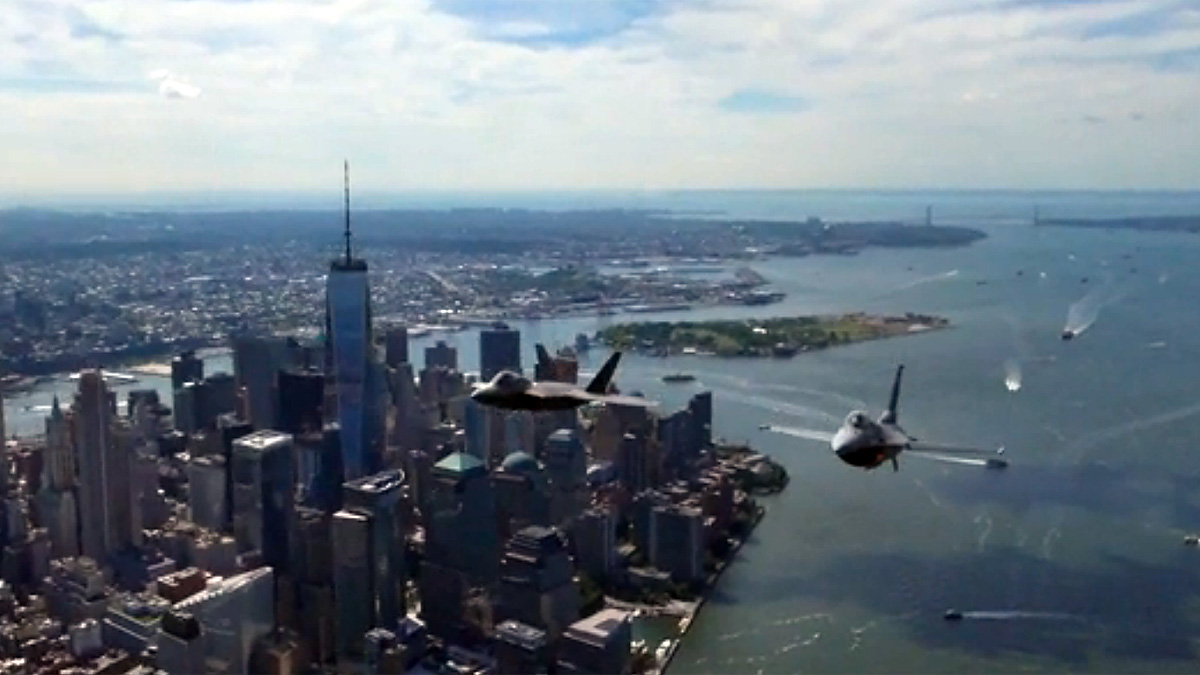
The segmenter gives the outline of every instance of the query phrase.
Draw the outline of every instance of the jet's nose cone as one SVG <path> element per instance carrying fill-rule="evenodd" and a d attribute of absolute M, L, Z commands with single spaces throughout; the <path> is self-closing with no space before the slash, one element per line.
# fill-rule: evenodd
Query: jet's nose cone
<path fill-rule="evenodd" d="M 857 435 L 853 430 L 843 427 L 835 433 L 830 442 L 831 448 L 835 453 L 840 454 L 852 449 L 856 440 Z"/>

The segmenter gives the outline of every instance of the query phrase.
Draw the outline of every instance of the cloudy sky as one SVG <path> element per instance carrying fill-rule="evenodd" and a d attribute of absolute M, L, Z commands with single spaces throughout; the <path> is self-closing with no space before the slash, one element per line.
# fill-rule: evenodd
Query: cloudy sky
<path fill-rule="evenodd" d="M 366 189 L 421 190 L 769 187 L 1195 188 L 1200 185 L 1200 1 L 1179 0 L 1 0 L 0 10 L 0 191 L 22 194 L 233 189 L 318 189 L 339 181 L 341 157 L 351 157 L 357 185 Z"/>

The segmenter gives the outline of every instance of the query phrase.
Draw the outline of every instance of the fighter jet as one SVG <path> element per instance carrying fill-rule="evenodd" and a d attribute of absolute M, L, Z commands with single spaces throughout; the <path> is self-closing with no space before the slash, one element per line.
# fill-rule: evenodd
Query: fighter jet
<path fill-rule="evenodd" d="M 975 460 L 965 460 L 954 455 L 1001 455 L 1004 451 L 1003 446 L 995 451 L 970 448 L 942 446 L 920 443 L 901 428 L 898 423 L 898 403 L 904 366 L 900 364 L 896 373 L 887 410 L 883 412 L 878 421 L 871 420 L 864 411 L 853 411 L 847 417 L 842 427 L 836 432 L 831 441 L 831 448 L 841 460 L 852 466 L 871 470 L 890 460 L 894 470 L 898 472 L 898 456 L 903 452 L 936 460 L 953 462 L 978 463 L 990 468 L 1005 468 L 1008 462 L 995 456 L 989 458 L 985 461 Z"/>
<path fill-rule="evenodd" d="M 620 358 L 621 352 L 614 352 L 586 388 L 572 384 L 548 381 L 532 381 L 511 371 L 500 371 L 490 382 L 480 385 L 471 395 L 472 399 L 484 405 L 505 409 L 539 411 L 573 409 L 592 402 L 598 402 L 629 406 L 652 407 L 657 403 L 640 397 L 608 394 L 610 384 Z"/>

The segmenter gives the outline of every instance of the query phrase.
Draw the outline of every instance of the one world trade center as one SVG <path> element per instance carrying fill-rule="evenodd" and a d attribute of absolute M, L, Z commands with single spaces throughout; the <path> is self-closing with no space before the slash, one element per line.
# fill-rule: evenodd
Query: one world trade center
<path fill-rule="evenodd" d="M 344 480 L 349 481 L 369 474 L 377 469 L 375 460 L 379 406 L 381 402 L 376 394 L 378 374 L 373 367 L 371 319 L 367 264 L 365 260 L 353 257 L 351 243 L 349 194 L 348 160 L 345 164 L 345 253 L 331 262 L 326 284 L 326 333 L 331 356 L 332 377 L 335 387 Z"/>

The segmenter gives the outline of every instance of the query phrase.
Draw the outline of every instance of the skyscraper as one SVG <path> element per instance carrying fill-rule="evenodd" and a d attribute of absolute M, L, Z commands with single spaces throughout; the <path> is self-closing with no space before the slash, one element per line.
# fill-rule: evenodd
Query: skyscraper
<path fill-rule="evenodd" d="M 233 339 L 234 367 L 237 387 L 245 389 L 249 411 L 249 422 L 257 429 L 278 429 L 279 393 L 278 372 L 286 366 L 287 348 L 286 340 L 274 337 L 238 336 Z"/>
<path fill-rule="evenodd" d="M 345 165 L 345 255 L 332 261 L 327 279 L 326 296 L 326 331 L 336 393 L 345 480 L 351 480 L 370 474 L 373 463 L 370 458 L 373 448 L 371 415 L 374 407 L 368 380 L 370 376 L 371 326 L 367 262 L 352 255 L 349 204 L 349 176 L 348 161 Z"/>
<path fill-rule="evenodd" d="M 404 614 L 404 570 L 405 548 L 403 515 L 399 509 L 404 471 L 391 470 L 344 484 L 344 508 L 333 516 L 334 571 L 339 653 L 356 655 L 361 653 L 364 634 L 373 626 L 393 628 Z"/>
<path fill-rule="evenodd" d="M 81 373 L 74 417 L 80 480 L 80 513 L 82 554 L 100 562 L 107 560 L 109 555 L 129 545 L 133 541 L 130 480 L 130 460 L 128 448 L 122 446 L 120 435 L 114 433 L 113 400 L 99 371 L 93 370 Z"/>
<path fill-rule="evenodd" d="M 194 350 L 186 350 L 172 359 L 171 368 L 172 391 L 179 390 L 186 382 L 201 381 L 204 377 L 204 361 L 197 357 Z"/>
<path fill-rule="evenodd" d="M 385 335 L 385 361 L 386 365 L 393 368 L 409 362 L 408 347 L 408 338 L 407 327 L 403 325 L 396 325 L 388 328 Z"/>
<path fill-rule="evenodd" d="M 270 427 L 296 435 L 308 432 L 318 432 L 323 428 L 322 409 L 324 398 L 325 377 L 321 372 L 306 370 L 286 370 L 278 372 L 277 381 L 278 406 L 275 426 Z M 253 402 L 251 412 L 253 416 Z"/>
<path fill-rule="evenodd" d="M 586 478 L 587 470 L 587 456 L 586 451 L 575 430 L 561 429 L 551 434 L 546 444 L 545 463 L 552 487 L 550 508 L 551 524 L 561 527 L 579 515 L 587 507 L 588 497 Z"/>
<path fill-rule="evenodd" d="M 569 625 L 580 618 L 580 592 L 573 579 L 574 568 L 560 533 L 554 528 L 530 526 L 516 533 L 507 544 L 501 568 L 499 620 L 515 620 L 546 631 L 550 641 L 555 643 Z"/>
<path fill-rule="evenodd" d="M 521 373 L 520 333 L 502 322 L 497 322 L 490 328 L 485 329 L 480 332 L 480 379 L 489 380 L 502 370 L 508 370 Z"/>
<path fill-rule="evenodd" d="M 288 536 L 294 499 L 294 489 L 292 465 L 292 436 L 274 431 L 264 430 L 239 438 L 233 442 L 233 520 L 235 536 L 242 551 L 257 550 L 261 551 L 264 562 L 280 572 L 287 571 L 290 558 Z"/>
<path fill-rule="evenodd" d="M 428 369 L 443 366 L 454 371 L 458 369 L 457 349 L 449 345 L 443 340 L 439 340 L 433 347 L 427 347 L 425 350 L 425 368 Z"/>

